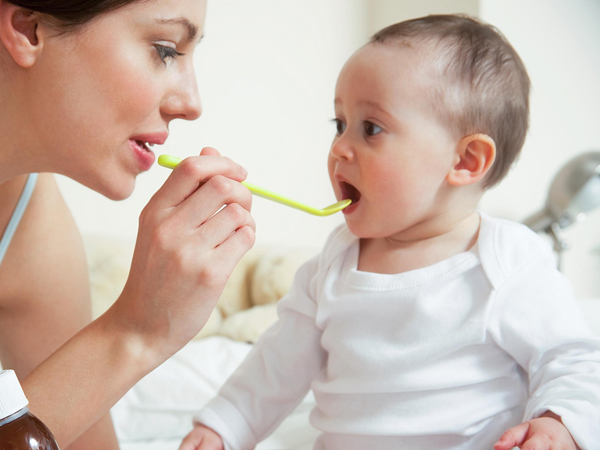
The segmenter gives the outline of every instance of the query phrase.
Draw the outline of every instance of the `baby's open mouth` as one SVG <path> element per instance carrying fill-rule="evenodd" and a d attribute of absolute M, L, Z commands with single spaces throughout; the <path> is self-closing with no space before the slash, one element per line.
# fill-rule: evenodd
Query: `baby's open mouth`
<path fill-rule="evenodd" d="M 343 200 L 348 199 L 352 200 L 352 204 L 356 204 L 360 200 L 361 196 L 360 192 L 352 185 L 348 183 L 344 182 L 340 182 L 339 185 L 341 189 L 342 197 Z"/>

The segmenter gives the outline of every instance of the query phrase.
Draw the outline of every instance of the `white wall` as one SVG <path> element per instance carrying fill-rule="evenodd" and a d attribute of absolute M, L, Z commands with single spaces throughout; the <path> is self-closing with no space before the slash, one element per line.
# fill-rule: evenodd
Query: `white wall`
<path fill-rule="evenodd" d="M 369 8 L 369 34 L 373 34 L 383 28 L 398 22 L 431 14 L 447 14 L 462 13 L 474 16 L 479 16 L 479 0 L 375 0 L 367 0 Z"/>
<path fill-rule="evenodd" d="M 523 59 L 532 82 L 531 113 L 531 128 L 519 161 L 507 178 L 500 186 L 487 194 L 480 207 L 491 214 L 521 221 L 534 210 L 542 207 L 552 178 L 562 165 L 577 154 L 594 149 L 600 151 L 600 20 L 600 2 L 596 0 L 501 0 L 480 0 L 480 14 L 483 19 L 495 25 L 504 33 Z M 600 244 L 600 210 L 588 215 L 587 220 L 566 230 L 564 234 L 573 247 L 564 256 L 564 272 L 574 285 L 577 295 L 581 297 L 600 297 L 600 254 L 592 250 Z"/>
<path fill-rule="evenodd" d="M 600 2 L 593 0 L 357 0 L 210 0 L 205 41 L 198 48 L 197 65 L 204 108 L 203 118 L 194 123 L 174 122 L 169 142 L 159 151 L 180 156 L 195 154 L 204 146 L 214 146 L 249 169 L 249 181 L 315 205 L 323 206 L 334 201 L 326 171 L 326 156 L 332 136 L 333 91 L 337 75 L 346 58 L 369 38 L 371 32 L 390 23 L 420 14 L 452 12 L 480 13 L 481 17 L 501 29 L 524 59 L 533 83 L 531 130 L 518 164 L 502 184 L 487 194 L 481 205 L 482 210 L 497 216 L 520 220 L 542 206 L 552 176 L 566 161 L 579 152 L 600 147 L 600 27 Z M 132 197 L 120 203 L 111 202 L 69 180 L 61 179 L 60 185 L 82 231 L 129 237 L 135 236 L 139 211 L 168 175 L 167 169 L 156 167 L 139 178 L 136 190 Z M 258 243 L 320 246 L 331 229 L 343 219 L 340 214 L 329 218 L 317 218 L 256 198 L 253 211 L 258 225 Z M 574 246 L 565 256 L 565 272 L 574 284 L 579 296 L 600 296 L 600 254 L 590 251 L 600 245 L 600 211 L 564 233 Z"/>

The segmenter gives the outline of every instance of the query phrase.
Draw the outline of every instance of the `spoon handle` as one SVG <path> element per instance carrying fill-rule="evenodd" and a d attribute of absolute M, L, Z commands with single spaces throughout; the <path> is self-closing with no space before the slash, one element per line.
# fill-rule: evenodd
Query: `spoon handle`
<path fill-rule="evenodd" d="M 350 204 L 351 200 L 345 200 L 329 206 L 324 209 L 315 208 L 281 195 L 274 192 L 244 181 L 240 182 L 255 195 L 314 215 L 319 216 L 327 216 L 339 211 Z M 180 158 L 175 157 L 168 155 L 160 155 L 158 159 L 158 164 L 168 168 L 173 169 L 181 162 Z"/>
<path fill-rule="evenodd" d="M 240 182 L 251 191 L 254 195 L 288 206 L 311 214 L 318 215 L 319 210 L 274 192 L 244 181 Z"/>

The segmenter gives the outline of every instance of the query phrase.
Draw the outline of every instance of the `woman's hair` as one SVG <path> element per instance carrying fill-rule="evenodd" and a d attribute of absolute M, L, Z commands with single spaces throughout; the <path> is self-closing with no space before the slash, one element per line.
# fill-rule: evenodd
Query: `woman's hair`
<path fill-rule="evenodd" d="M 67 29 L 71 28 L 75 28 L 84 24 L 99 15 L 122 7 L 141 0 L 7 0 L 8 2 L 21 7 L 41 14 L 43 19 L 51 25 Z"/>
<path fill-rule="evenodd" d="M 434 60 L 434 64 L 441 69 L 441 79 L 429 92 L 430 100 L 439 116 L 460 137 L 477 133 L 488 134 L 496 143 L 496 159 L 485 180 L 484 187 L 488 188 L 499 182 L 507 173 L 523 146 L 529 122 L 529 101 L 530 81 L 523 63 L 516 51 L 496 28 L 464 15 L 433 15 L 396 24 L 379 31 L 372 37 L 371 43 L 412 47 L 422 45 L 430 45 L 422 49 Z"/>

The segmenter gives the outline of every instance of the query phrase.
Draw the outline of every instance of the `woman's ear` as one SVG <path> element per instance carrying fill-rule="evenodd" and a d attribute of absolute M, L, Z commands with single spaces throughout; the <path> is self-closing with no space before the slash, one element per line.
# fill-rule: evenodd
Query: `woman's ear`
<path fill-rule="evenodd" d="M 43 44 L 43 40 L 39 38 L 39 18 L 34 12 L 12 4 L 5 1 L 0 1 L 0 40 L 16 64 L 24 68 L 28 68 L 34 65 L 40 54 Z"/>
<path fill-rule="evenodd" d="M 463 137 L 457 146 L 454 165 L 448 174 L 446 178 L 450 185 L 461 186 L 473 184 L 481 180 L 487 174 L 495 159 L 496 153 L 496 147 L 493 139 L 487 135 L 483 134 L 476 134 Z"/>

